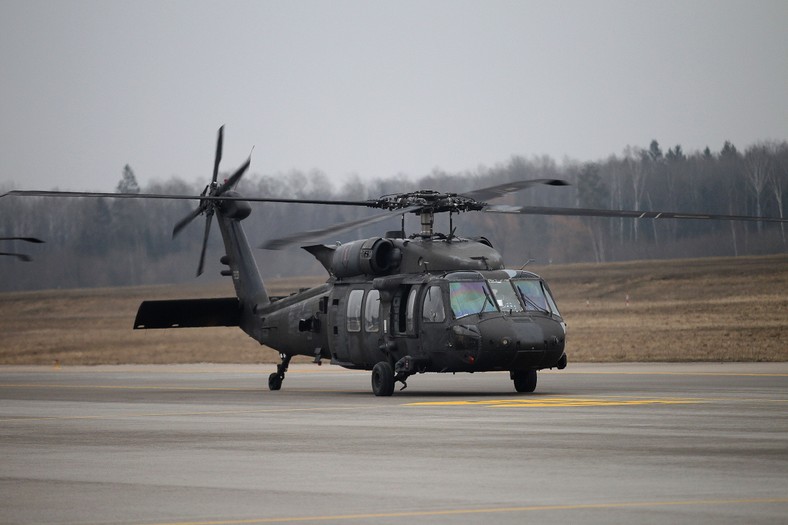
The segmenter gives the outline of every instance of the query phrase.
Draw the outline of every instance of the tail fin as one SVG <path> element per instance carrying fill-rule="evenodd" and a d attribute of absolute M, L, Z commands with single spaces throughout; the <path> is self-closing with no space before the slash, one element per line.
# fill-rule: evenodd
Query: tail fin
<path fill-rule="evenodd" d="M 251 209 L 248 203 L 243 200 L 222 201 L 216 213 L 225 248 L 226 254 L 221 260 L 228 265 L 229 269 L 226 273 L 231 276 L 239 303 L 241 328 L 251 336 L 259 340 L 260 320 L 257 311 L 271 302 L 258 268 L 249 243 L 240 222 L 249 215 Z M 234 192 L 228 192 L 228 196 L 239 196 Z"/>

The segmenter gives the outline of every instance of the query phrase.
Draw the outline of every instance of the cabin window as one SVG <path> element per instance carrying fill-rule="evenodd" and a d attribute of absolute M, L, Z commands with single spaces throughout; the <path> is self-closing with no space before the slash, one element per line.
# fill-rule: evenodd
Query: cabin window
<path fill-rule="evenodd" d="M 405 333 L 406 328 L 405 324 L 406 314 L 406 308 L 405 310 L 406 302 L 405 297 L 410 288 L 411 287 L 402 287 L 395 295 L 392 300 L 392 305 L 391 310 L 393 331 L 400 334 Z"/>
<path fill-rule="evenodd" d="M 532 279 L 520 280 L 514 281 L 515 286 L 521 297 L 525 306 L 526 311 L 539 311 L 549 313 L 550 311 L 546 297 L 540 281 Z"/>
<path fill-rule="evenodd" d="M 461 281 L 461 282 L 450 282 L 450 304 L 455 317 L 459 318 L 474 314 L 479 314 L 483 312 L 496 312 L 497 308 L 485 281 Z"/>
<path fill-rule="evenodd" d="M 361 329 L 361 311 L 364 292 L 363 290 L 352 290 L 348 296 L 347 309 L 347 332 L 359 332 Z"/>
<path fill-rule="evenodd" d="M 407 301 L 406 320 L 406 332 L 409 334 L 414 334 L 416 329 L 415 322 L 415 314 L 416 298 L 418 294 L 419 288 L 414 286 L 410 291 Z"/>
<path fill-rule="evenodd" d="M 522 312 L 523 309 L 513 287 L 511 281 L 507 280 L 489 280 L 488 282 L 492 291 L 497 304 L 500 310 L 504 312 Z"/>
<path fill-rule="evenodd" d="M 438 286 L 430 286 L 427 290 L 425 294 L 422 312 L 422 320 L 425 322 L 443 322 L 445 319 L 445 313 L 444 304 L 440 287 Z"/>
<path fill-rule="evenodd" d="M 364 328 L 366 332 L 379 332 L 380 307 L 379 290 L 370 290 L 367 295 L 364 314 Z"/>

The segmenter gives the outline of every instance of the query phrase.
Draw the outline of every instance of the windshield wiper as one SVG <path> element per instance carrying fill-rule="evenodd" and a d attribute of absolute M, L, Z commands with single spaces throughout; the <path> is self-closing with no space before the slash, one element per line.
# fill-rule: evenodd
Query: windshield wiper
<path fill-rule="evenodd" d="M 491 304 L 496 311 L 497 311 L 497 307 L 492 298 L 488 292 L 485 285 L 484 287 L 483 285 L 482 290 L 484 292 L 485 298 L 480 310 L 477 315 L 481 315 L 485 310 L 487 303 Z"/>
<path fill-rule="evenodd" d="M 524 293 L 520 289 L 520 288 L 515 286 L 518 293 L 524 302 L 531 306 L 538 311 L 549 315 L 552 313 L 548 309 L 540 307 L 535 301 L 531 299 Z"/>

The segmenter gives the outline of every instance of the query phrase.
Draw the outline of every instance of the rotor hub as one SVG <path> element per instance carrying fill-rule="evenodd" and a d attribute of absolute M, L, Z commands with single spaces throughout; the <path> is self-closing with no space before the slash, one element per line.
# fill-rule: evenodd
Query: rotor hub
<path fill-rule="evenodd" d="M 432 190 L 420 190 L 413 192 L 392 194 L 383 196 L 378 199 L 369 201 L 368 206 L 392 211 L 406 208 L 419 207 L 414 213 L 421 215 L 427 214 L 432 215 L 436 213 L 447 212 L 457 213 L 467 211 L 479 211 L 487 204 L 471 198 L 462 196 L 455 193 L 445 193 Z"/>

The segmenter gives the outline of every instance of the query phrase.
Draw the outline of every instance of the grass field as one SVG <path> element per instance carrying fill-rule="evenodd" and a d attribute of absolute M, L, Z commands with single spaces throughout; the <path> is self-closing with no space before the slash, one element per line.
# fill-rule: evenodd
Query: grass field
<path fill-rule="evenodd" d="M 567 352 L 571 361 L 788 361 L 788 255 L 774 256 L 569 265 L 530 268 L 547 279 L 569 328 Z M 208 328 L 160 330 L 131 330 L 137 307 L 142 300 L 205 297 L 224 297 L 234 295 L 229 281 L 218 285 L 168 286 L 0 293 L 0 364 L 49 364 L 76 365 L 133 363 L 146 364 L 214 362 L 219 363 L 265 363 L 278 361 L 277 353 L 258 344 L 236 328 Z M 271 295 L 281 295 L 325 281 L 324 276 L 267 282 Z"/>

